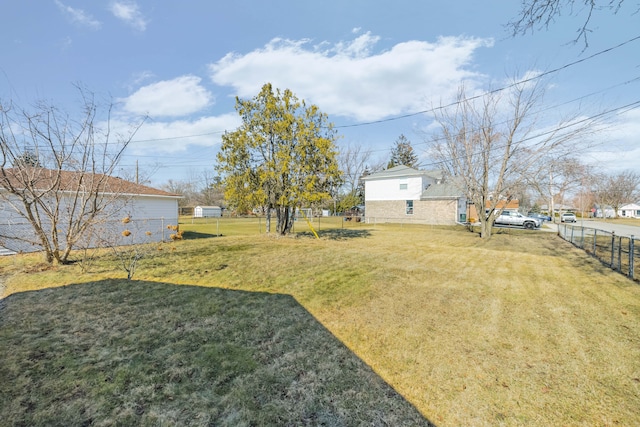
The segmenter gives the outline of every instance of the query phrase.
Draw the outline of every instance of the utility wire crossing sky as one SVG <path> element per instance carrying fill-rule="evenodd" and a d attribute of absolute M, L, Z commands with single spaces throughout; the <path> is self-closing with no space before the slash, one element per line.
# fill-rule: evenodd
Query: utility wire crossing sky
<path fill-rule="evenodd" d="M 472 97 L 507 89 L 510 76 L 522 81 L 544 79 L 548 88 L 540 111 L 557 118 L 578 110 L 584 120 L 599 117 L 607 128 L 582 154 L 583 160 L 607 172 L 640 171 L 640 39 L 638 17 L 626 1 L 617 13 L 599 9 L 590 21 L 589 45 L 573 43 L 584 17 L 567 13 L 550 26 L 522 36 L 512 37 L 505 25 L 519 13 L 519 2 L 461 0 L 454 2 L 433 2 L 361 0 L 316 3 L 285 1 L 213 2 L 198 0 L 184 4 L 160 4 L 150 1 L 117 1 L 44 0 L 35 7 L 29 2 L 11 2 L 3 7 L 0 24 L 7 40 L 0 63 L 0 97 L 25 107 L 43 99 L 71 111 L 78 106 L 76 83 L 115 103 L 112 126 L 121 128 L 145 115 L 149 117 L 127 150 L 122 167 L 152 171 L 151 184 L 159 185 L 171 180 L 191 179 L 204 170 L 212 171 L 223 133 L 241 125 L 234 107 L 236 97 L 251 99 L 267 81 L 280 90 L 289 89 L 299 98 L 319 106 L 340 133 L 339 146 L 354 145 L 373 150 L 374 155 L 386 160 L 396 139 L 403 133 L 412 143 L 423 167 L 432 167 L 427 150 L 433 128 L 433 110 L 454 103 L 461 84 Z"/>

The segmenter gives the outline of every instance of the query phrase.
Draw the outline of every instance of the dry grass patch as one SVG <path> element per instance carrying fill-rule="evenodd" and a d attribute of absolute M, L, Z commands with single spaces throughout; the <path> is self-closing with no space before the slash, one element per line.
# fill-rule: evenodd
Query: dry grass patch
<path fill-rule="evenodd" d="M 290 295 L 427 417 L 439 426 L 470 425 L 640 425 L 640 287 L 550 233 L 500 230 L 488 243 L 463 230 L 430 227 L 378 225 L 322 232 L 320 241 L 303 234 L 297 238 L 271 238 L 263 235 L 222 237 L 181 242 L 174 251 L 144 260 L 137 277 L 144 280 Z M 79 277 L 73 266 L 64 266 L 53 272 L 31 273 L 29 283 L 42 279 L 52 284 L 96 280 L 95 274 Z M 20 274 L 8 280 L 9 289 L 19 290 Z"/>

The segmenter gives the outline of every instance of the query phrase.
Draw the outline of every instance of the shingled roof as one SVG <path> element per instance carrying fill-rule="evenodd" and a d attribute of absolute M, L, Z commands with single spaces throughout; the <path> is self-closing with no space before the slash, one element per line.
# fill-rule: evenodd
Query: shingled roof
<path fill-rule="evenodd" d="M 387 179 L 392 178 L 400 178 L 418 176 L 427 176 L 437 180 L 442 178 L 442 174 L 440 171 L 430 170 L 431 171 L 424 170 L 420 170 L 403 165 L 399 165 L 394 167 L 367 175 L 360 178 L 363 180 Z"/>
<path fill-rule="evenodd" d="M 0 189 L 10 187 L 20 189 L 24 187 L 24 183 L 27 179 L 33 188 L 40 190 L 75 191 L 82 186 L 92 188 L 106 194 L 115 194 L 145 196 L 155 196 L 177 198 L 182 196 L 115 177 L 102 174 L 95 174 L 79 171 L 65 171 L 53 170 L 42 168 L 30 167 L 28 168 L 14 168 L 0 169 Z"/>

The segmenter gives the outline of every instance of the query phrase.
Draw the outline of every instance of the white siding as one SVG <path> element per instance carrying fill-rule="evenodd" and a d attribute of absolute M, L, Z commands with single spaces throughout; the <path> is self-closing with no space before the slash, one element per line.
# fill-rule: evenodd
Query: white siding
<path fill-rule="evenodd" d="M 164 219 L 170 223 L 177 224 L 178 218 L 178 203 L 177 199 L 173 198 L 150 196 L 132 198 L 127 207 L 132 211 L 128 212 L 133 218 L 144 219 Z"/>
<path fill-rule="evenodd" d="M 221 217 L 222 213 L 222 209 L 217 206 L 196 206 L 194 209 L 194 217 L 200 218 L 211 217 Z"/>
<path fill-rule="evenodd" d="M 403 200 L 416 200 L 420 199 L 421 195 L 425 188 L 426 184 L 426 179 L 419 176 L 413 177 L 394 178 L 370 180 L 365 181 L 365 201 L 380 201 Z M 400 184 L 406 184 L 407 189 L 400 189 Z"/>
<path fill-rule="evenodd" d="M 167 230 L 167 225 L 178 225 L 178 202 L 176 198 L 156 196 L 128 196 L 110 200 L 107 207 L 102 213 L 103 220 L 98 220 L 94 233 L 102 239 L 119 235 L 126 228 L 138 231 L 130 241 L 136 243 L 147 241 L 161 241 L 166 240 L 171 232 Z M 0 246 L 4 246 L 17 252 L 21 251 L 28 252 L 41 250 L 34 232 L 27 220 L 18 215 L 12 207 L 8 205 L 6 201 L 0 201 L 0 234 L 8 237 L 0 240 Z M 121 221 L 126 216 L 130 216 L 132 222 L 124 225 Z M 11 236 L 19 236 L 29 242 L 12 239 Z M 95 237 L 85 236 L 92 242 L 97 241 Z M 60 207 L 64 209 L 66 205 L 63 200 Z M 65 224 L 61 224 L 58 229 L 63 229 Z M 150 231 L 151 235 L 147 236 L 146 231 Z M 94 245 L 90 242 L 89 247 Z"/>
<path fill-rule="evenodd" d="M 636 218 L 640 217 L 640 206 L 636 204 L 627 204 L 629 205 L 622 206 L 618 211 L 618 215 L 621 216 L 625 217 Z"/>

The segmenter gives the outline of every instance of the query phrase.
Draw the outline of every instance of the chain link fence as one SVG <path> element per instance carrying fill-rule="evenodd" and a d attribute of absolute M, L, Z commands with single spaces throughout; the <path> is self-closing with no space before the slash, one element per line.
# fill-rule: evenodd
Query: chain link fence
<path fill-rule="evenodd" d="M 563 224 L 558 225 L 558 235 L 565 240 L 570 242 L 575 246 L 584 250 L 598 259 L 604 264 L 636 281 L 640 281 L 640 239 L 630 236 L 620 236 L 608 231 L 575 225 Z"/>
<path fill-rule="evenodd" d="M 178 231 L 173 228 L 178 226 L 177 219 L 154 218 L 150 219 L 131 219 L 128 223 L 121 220 L 114 220 L 102 221 L 93 225 L 89 231 L 74 245 L 74 249 L 79 249 L 116 246 L 155 242 L 165 242 L 171 240 L 171 235 Z M 8 255 L 18 253 L 36 252 L 43 250 L 41 243 L 37 237 L 33 227 L 28 221 L 5 221 L 0 222 L 0 255 Z M 59 225 L 57 234 L 61 249 L 65 249 L 65 226 Z"/>

